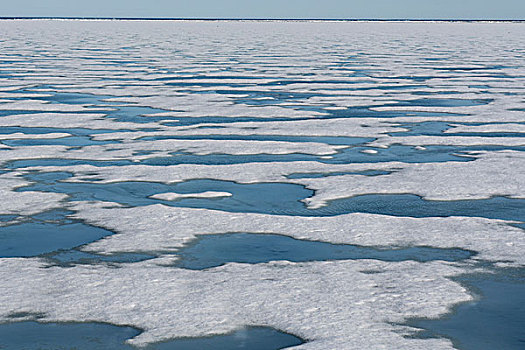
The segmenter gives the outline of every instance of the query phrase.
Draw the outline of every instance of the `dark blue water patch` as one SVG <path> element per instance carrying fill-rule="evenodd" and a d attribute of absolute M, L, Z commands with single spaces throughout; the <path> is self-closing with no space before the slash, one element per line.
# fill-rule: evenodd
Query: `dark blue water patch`
<path fill-rule="evenodd" d="M 182 164 L 220 165 L 242 164 L 256 162 L 282 162 L 305 161 L 318 161 L 320 157 L 313 155 L 296 153 L 280 155 L 263 154 L 245 155 L 236 155 L 215 153 L 207 155 L 198 155 L 182 152 L 175 152 L 171 156 L 146 158 L 135 164 L 151 165 L 156 166 L 166 166 Z"/>
<path fill-rule="evenodd" d="M 479 89 L 490 89 L 493 88 L 489 85 L 468 85 L 468 88 Z"/>
<path fill-rule="evenodd" d="M 17 215 L 1 214 L 0 215 L 0 222 L 7 222 L 15 220 L 18 216 Z"/>
<path fill-rule="evenodd" d="M 304 79 L 290 79 L 286 80 L 279 80 L 257 84 L 260 86 L 284 86 L 296 84 L 309 84 L 313 83 L 318 84 L 329 84 L 327 85 L 337 84 L 352 85 L 362 83 L 368 83 L 368 80 L 355 80 L 335 79 L 331 80 L 315 79 L 310 80 Z"/>
<path fill-rule="evenodd" d="M 0 240 L 2 243 L 0 250 L 0 257 L 26 257 L 35 256 L 60 249 L 71 248 L 90 242 L 98 240 L 114 233 L 103 229 L 79 223 L 60 225 L 49 223 L 23 223 L 0 228 Z"/>
<path fill-rule="evenodd" d="M 172 184 L 148 182 L 90 183 L 47 182 L 41 181 L 29 186 L 17 189 L 17 191 L 36 191 L 62 193 L 67 193 L 72 201 L 92 200 L 117 202 L 129 206 L 143 206 L 162 203 L 169 206 L 186 207 L 206 207 L 229 211 L 241 212 L 245 211 L 252 212 L 271 212 L 277 210 L 286 211 L 286 208 L 303 207 L 302 203 L 297 201 L 313 194 L 313 191 L 306 189 L 302 186 L 293 184 L 275 183 L 240 184 L 228 181 L 212 180 L 201 179 Z M 150 198 L 150 196 L 161 193 L 173 192 L 185 194 L 196 193 L 206 191 L 216 191 L 233 193 L 232 197 L 208 198 L 185 198 L 175 201 L 169 201 Z M 33 177 L 28 176 L 29 180 L 39 181 Z"/>
<path fill-rule="evenodd" d="M 25 110 L 0 110 L 0 117 L 2 117 L 14 115 L 29 114 L 33 114 L 44 113 L 43 111 Z M 53 113 L 56 113 L 54 110 Z"/>
<path fill-rule="evenodd" d="M 484 78 L 516 78 L 500 72 L 496 72 L 489 74 L 483 74 L 480 72 L 465 71 L 469 77 Z M 427 76 L 390 76 L 389 79 L 409 80 L 417 82 L 424 82 L 429 80 L 436 79 L 436 75 L 429 75 Z M 458 74 L 463 72 L 457 70 L 454 75 L 440 75 L 438 79 L 453 79 L 458 78 Z M 371 78 L 378 79 L 383 78 L 379 76 L 370 75 Z"/>
<path fill-rule="evenodd" d="M 91 107 L 87 107 L 80 111 L 53 110 L 0 110 L 0 117 L 15 115 L 38 114 L 48 113 L 59 114 L 91 114 L 95 113 L 100 114 L 104 114 L 111 113 L 111 110 L 107 110 L 108 106 L 95 106 Z"/>
<path fill-rule="evenodd" d="M 57 182 L 63 180 L 73 177 L 73 174 L 68 172 L 32 172 L 24 176 L 24 178 L 30 181 L 49 185 Z"/>
<path fill-rule="evenodd" d="M 322 87 L 321 90 L 326 91 L 361 91 L 382 90 L 380 91 L 387 90 L 392 90 L 396 91 L 403 90 L 408 90 L 428 87 L 424 85 L 417 85 L 413 84 L 409 85 L 393 84 L 392 85 L 380 84 L 380 85 L 365 87 L 354 88 L 342 87 Z M 418 94 L 417 90 L 416 92 L 412 92 L 412 94 Z M 311 89 L 311 91 L 315 91 L 318 89 Z M 324 93 L 323 96 L 327 96 Z M 448 93 L 454 93 L 452 92 L 447 92 Z"/>
<path fill-rule="evenodd" d="M 14 169 L 30 167 L 49 166 L 65 166 L 86 165 L 90 165 L 98 167 L 119 166 L 124 166 L 128 165 L 137 164 L 129 160 L 106 161 L 102 160 L 100 161 L 94 160 L 72 159 L 47 158 L 41 159 L 27 159 L 11 161 L 5 164 L 3 168 L 10 169 Z"/>
<path fill-rule="evenodd" d="M 525 221 L 525 199 L 515 199 L 504 197 L 493 197 L 488 199 L 468 200 L 439 201 L 433 200 L 425 200 L 417 195 L 409 194 L 369 194 L 367 195 L 361 195 L 349 198 L 330 201 L 327 207 L 323 207 L 312 211 L 317 215 L 330 215 L 330 213 L 349 213 L 358 212 L 396 216 L 403 216 L 420 218 L 427 217 L 443 217 L 456 216 L 481 217 L 506 220 Z"/>
<path fill-rule="evenodd" d="M 370 110 L 366 108 L 350 108 L 339 110 L 327 110 L 321 107 L 298 105 L 292 107 L 295 109 L 323 113 L 314 117 L 301 117 L 297 118 L 283 117 L 270 117 L 266 118 L 260 117 L 220 117 L 216 116 L 188 117 L 180 116 L 172 117 L 178 121 L 169 122 L 171 121 L 162 122 L 162 125 L 169 126 L 193 125 L 198 124 L 221 124 L 245 122 L 279 122 L 302 121 L 317 119 L 325 120 L 347 118 L 385 118 L 408 117 L 459 117 L 463 115 L 441 112 L 397 111 L 389 111 L 381 112 Z M 164 119 L 172 119 L 170 118 L 156 117 L 150 121 L 158 121 Z M 208 128 L 218 126 L 202 126 Z"/>
<path fill-rule="evenodd" d="M 104 99 L 113 98 L 115 96 L 103 95 L 97 95 L 85 93 L 72 93 L 57 91 L 46 91 L 42 93 L 42 97 L 35 97 L 33 96 L 29 99 L 34 100 L 48 101 L 52 103 L 67 104 L 77 105 L 80 104 L 85 104 L 98 105 L 103 104 L 107 105 L 108 103 L 103 101 Z M 28 89 L 20 92 L 34 93 L 35 91 Z"/>
<path fill-rule="evenodd" d="M 98 140 L 94 140 L 90 137 L 84 136 L 67 136 L 69 137 L 55 138 L 27 138 L 6 140 L 2 140 L 1 143 L 11 147 L 24 146 L 56 145 L 60 145 L 76 147 L 80 147 L 94 145 L 103 145 L 107 144 L 120 143 L 119 141 L 114 140 L 102 141 Z"/>
<path fill-rule="evenodd" d="M 267 327 L 247 327 L 230 334 L 196 338 L 182 338 L 163 343 L 158 343 L 145 348 L 145 350 L 195 350 L 210 349 L 233 350 L 275 350 L 287 348 L 304 344 L 304 340 L 293 335 L 286 333 Z"/>
<path fill-rule="evenodd" d="M 314 110 L 316 111 L 330 114 L 326 116 L 315 117 L 318 119 L 347 118 L 386 118 L 409 117 L 460 117 L 464 115 L 456 113 L 438 112 L 405 111 L 377 111 L 364 107 L 350 107 L 346 109 L 330 110 L 325 110 L 321 108 Z M 400 106 L 396 104 L 393 104 L 393 106 Z"/>
<path fill-rule="evenodd" d="M 54 349 L 52 350 L 67 349 L 91 349 L 95 350 L 110 349 L 135 349 L 132 347 L 123 343 L 127 340 L 139 335 L 142 331 L 129 327 L 121 327 L 107 324 L 95 323 L 39 323 L 30 321 L 28 322 L 21 322 L 4 324 L 0 325 L 0 348 L 10 350 L 20 349 L 29 350 Z"/>
<path fill-rule="evenodd" d="M 525 137 L 525 133 L 511 132 L 463 132 L 459 133 L 454 133 L 438 135 L 435 136 L 452 137 L 456 136 L 463 137 L 483 137 L 494 138 L 494 137 L 498 138 L 511 137 L 509 138 L 521 137 Z"/>
<path fill-rule="evenodd" d="M 247 83 L 229 83 L 227 84 L 219 82 L 213 82 L 191 81 L 181 81 L 175 82 L 171 81 L 173 82 L 168 82 L 164 84 L 168 86 L 179 87 L 215 87 L 226 86 L 234 88 L 248 87 L 257 85 L 259 84 Z"/>
<path fill-rule="evenodd" d="M 68 133 L 77 136 L 86 136 L 98 134 L 113 133 L 127 132 L 138 131 L 154 131 L 157 129 L 145 128 L 135 130 L 125 129 L 98 129 L 76 128 L 63 128 L 41 127 L 20 127 L 12 126 L 10 127 L 2 127 L 0 130 L 0 134 L 11 134 L 15 133 L 32 134 L 64 133 Z"/>
<path fill-rule="evenodd" d="M 446 146 L 427 146 L 423 149 L 419 149 L 412 146 L 402 145 L 392 145 L 387 148 L 377 148 L 356 146 L 340 150 L 336 153 L 328 157 L 300 153 L 280 154 L 268 154 L 236 155 L 215 153 L 207 155 L 199 155 L 183 152 L 175 152 L 165 157 L 154 157 L 141 160 L 138 164 L 164 166 L 182 164 L 193 164 L 216 165 L 238 164 L 260 162 L 282 162 L 305 161 L 314 161 L 329 164 L 373 163 L 398 161 L 396 162 L 416 163 L 446 162 L 450 161 L 465 162 L 474 160 L 475 158 L 462 153 L 470 151 L 491 150 L 525 150 L 525 147 L 488 146 L 470 147 Z M 365 153 L 373 149 L 376 153 Z"/>
<path fill-rule="evenodd" d="M 72 267 L 78 265 L 96 265 L 106 263 L 116 263 L 120 264 L 125 263 L 133 263 L 147 260 L 155 258 L 157 256 L 144 253 L 116 253 L 109 255 L 98 254 L 82 251 L 78 249 L 70 249 L 68 250 L 61 250 L 46 254 L 40 255 L 40 257 L 45 259 L 48 263 L 48 267 L 54 266 L 67 267 Z"/>
<path fill-rule="evenodd" d="M 208 124 L 226 124 L 230 123 L 253 122 L 271 122 L 290 121 L 292 118 L 284 117 L 273 117 L 269 118 L 255 117 L 227 117 L 213 116 L 191 117 L 178 116 L 174 118 L 178 121 L 169 122 L 171 121 L 162 122 L 161 124 L 167 126 L 180 126 L 185 125 Z M 221 127 L 222 126 L 206 125 L 201 128 Z M 295 118 L 293 120 L 309 120 L 312 118 Z M 158 120 L 167 120 L 173 118 L 160 118 L 159 116 Z"/>
<path fill-rule="evenodd" d="M 178 120 L 180 117 L 162 116 L 144 116 L 147 114 L 163 113 L 167 112 L 167 110 L 149 107 L 129 105 L 124 106 L 118 106 L 116 110 L 110 111 L 105 111 L 106 117 L 109 118 L 114 119 L 120 122 L 147 123 L 156 122 L 166 120 Z"/>
<path fill-rule="evenodd" d="M 413 194 L 370 194 L 330 201 L 327 206 L 316 209 L 307 209 L 301 200 L 312 196 L 314 192 L 298 184 L 282 183 L 267 183 L 241 184 L 229 181 L 206 179 L 201 179 L 172 184 L 151 182 L 85 183 L 72 183 L 49 180 L 42 181 L 25 187 L 19 188 L 15 191 L 36 191 L 62 193 L 68 194 L 73 201 L 103 201 L 116 202 L 129 206 L 141 206 L 157 204 L 179 207 L 204 208 L 232 212 L 247 212 L 283 215 L 314 216 L 331 216 L 357 212 L 397 216 L 426 217 L 468 216 L 520 221 L 525 223 L 525 200 L 502 197 L 494 197 L 489 199 L 444 201 L 430 201 Z M 207 198 L 187 198 L 171 201 L 150 198 L 152 195 L 171 192 L 186 194 L 203 192 L 215 191 L 232 193 L 231 197 Z M 28 174 L 28 179 L 36 179 Z M 66 175 L 59 173 L 57 177 Z"/>
<path fill-rule="evenodd" d="M 79 93 L 51 92 L 45 92 L 53 95 L 49 96 L 45 96 L 33 98 L 36 100 L 50 101 L 52 103 L 75 104 L 89 104 L 94 105 L 83 111 L 74 113 L 91 113 L 98 111 L 107 115 L 106 117 L 125 122 L 146 123 L 172 119 L 178 119 L 173 117 L 146 117 L 143 115 L 165 112 L 167 110 L 155 108 L 140 106 L 132 104 L 116 104 L 103 101 L 105 99 L 115 97 L 107 95 L 95 95 Z M 22 111 L 0 111 L 0 116 L 19 114 L 41 113 L 44 111 L 27 111 Z M 71 113 L 67 111 L 58 111 L 52 113 Z M 111 108 L 111 110 L 102 110 L 106 108 Z"/>
<path fill-rule="evenodd" d="M 92 242 L 113 234 L 113 232 L 94 226 L 87 225 L 77 220 L 68 219 L 66 216 L 67 212 L 59 211 L 49 211 L 51 212 L 33 216 L 31 221 L 0 227 L 0 257 L 28 257 L 35 256 L 63 249 L 70 249 L 87 243 Z"/>
<path fill-rule="evenodd" d="M 411 146 L 395 144 L 385 148 L 359 147 L 348 148 L 340 150 L 339 153 L 335 154 L 332 159 L 320 159 L 319 161 L 324 163 L 333 164 L 367 163 L 388 162 L 394 161 L 408 163 L 421 163 L 444 162 L 454 161 L 459 162 L 465 162 L 474 160 L 474 158 L 461 154 L 471 149 L 467 147 L 447 146 L 436 145 L 426 146 L 422 149 Z M 365 153 L 371 150 L 378 152 L 376 153 Z"/>
<path fill-rule="evenodd" d="M 73 214 L 75 212 L 65 209 L 54 209 L 35 214 L 30 217 L 33 221 L 52 223 L 61 224 L 68 224 L 75 223 L 74 219 L 70 219 L 68 216 Z"/>
<path fill-rule="evenodd" d="M 203 235 L 177 252 L 181 258 L 176 262 L 175 266 L 187 269 L 200 270 L 220 266 L 230 262 L 257 264 L 280 260 L 296 262 L 339 260 L 374 259 L 385 261 L 399 261 L 412 260 L 423 262 L 436 260 L 453 261 L 468 259 L 476 253 L 458 248 L 445 249 L 429 247 L 418 247 L 382 249 L 378 248 L 343 244 L 333 244 L 315 241 L 300 240 L 285 236 L 272 234 L 264 234 L 232 233 L 230 234 Z"/>
<path fill-rule="evenodd" d="M 443 91 L 435 90 L 433 91 L 413 91 L 412 90 L 411 95 L 418 96 L 428 96 L 430 95 L 435 96 L 440 94 L 451 95 L 463 95 L 464 93 L 465 92 L 455 91 Z"/>
<path fill-rule="evenodd" d="M 0 325 L 0 348 L 8 350 L 40 350 L 44 349 L 55 350 L 65 349 L 86 350 L 134 350 L 138 349 L 124 342 L 140 334 L 141 330 L 130 327 L 99 323 L 43 323 L 31 321 L 10 323 Z M 276 350 L 304 344 L 304 340 L 289 334 L 267 327 L 247 327 L 229 334 L 197 338 L 180 338 L 140 348 L 144 350 L 195 350 L 210 349 L 233 350 Z"/>
<path fill-rule="evenodd" d="M 266 77 L 251 76 L 241 75 L 189 75 L 183 76 L 185 75 L 178 75 L 180 76 L 160 77 L 151 80 L 156 81 L 183 81 L 188 79 L 195 80 L 207 80 L 211 79 L 224 80 L 228 79 L 245 80 L 255 81 L 258 80 L 266 80 Z"/>
<path fill-rule="evenodd" d="M 387 118 L 415 116 L 422 117 L 445 116 L 461 116 L 461 114 L 455 114 L 439 112 L 399 111 L 375 111 L 365 107 L 350 107 L 345 109 L 331 110 L 327 110 L 322 107 L 312 106 L 302 104 L 298 104 L 290 107 L 294 109 L 322 113 L 322 115 L 315 116 L 315 119 L 354 118 L 370 117 Z M 225 94 L 229 96 L 236 95 L 240 97 L 234 98 L 235 103 L 249 105 L 270 105 L 305 100 L 320 95 L 315 92 L 306 93 L 275 91 L 268 91 L 238 90 L 240 89 L 230 90 L 226 89 L 222 90 L 218 90 L 208 91 L 199 93 L 208 93 Z M 208 116 L 205 118 L 193 118 L 189 119 L 181 117 L 179 119 L 180 123 L 188 124 L 203 123 L 210 123 L 252 121 L 271 121 L 290 120 L 290 118 L 246 118 L 242 119 L 234 118 L 214 118 Z M 468 105 L 480 103 L 485 104 L 485 100 L 471 100 L 449 99 L 448 104 L 468 103 L 460 101 L 470 101 Z M 437 99 L 421 99 L 416 101 L 421 101 L 429 103 Z M 295 120 L 309 120 L 313 118 L 292 118 Z M 391 104 L 394 106 L 399 106 L 399 104 Z M 325 94 L 322 96 L 331 96 Z"/>
<path fill-rule="evenodd" d="M 320 178 L 333 176 L 350 175 L 376 176 L 384 175 L 388 175 L 392 173 L 392 171 L 372 170 L 364 170 L 366 171 L 346 172 L 332 172 L 322 173 L 318 172 L 306 173 L 295 173 L 287 175 L 286 174 L 286 178 L 291 179 L 316 178 Z"/>
<path fill-rule="evenodd" d="M 448 122 L 434 121 L 428 121 L 430 122 L 412 123 L 404 123 L 395 126 L 401 128 L 409 129 L 409 131 L 405 131 L 395 132 L 388 133 L 389 136 L 408 136 L 431 135 L 442 135 L 444 131 L 449 130 L 451 127 Z"/>
<path fill-rule="evenodd" d="M 173 139 L 204 140 L 238 140 L 261 141 L 272 141 L 295 142 L 311 142 L 324 143 L 332 145 L 349 145 L 347 146 L 362 144 L 374 141 L 374 138 L 355 137 L 325 136 L 299 136 L 277 135 L 215 135 L 212 134 L 208 135 L 202 135 L 180 136 L 175 135 L 163 136 L 149 136 L 141 138 L 141 140 L 150 141 Z"/>
<path fill-rule="evenodd" d="M 444 162 L 452 161 L 459 162 L 467 162 L 475 159 L 475 155 L 467 153 L 482 151 L 494 151 L 511 150 L 525 152 L 525 146 L 488 145 L 470 146 L 427 145 L 422 149 L 405 145 L 394 144 L 386 148 L 354 147 L 340 150 L 332 159 L 318 159 L 319 162 L 330 164 L 369 163 L 394 161 L 408 163 L 421 163 Z M 361 152 L 370 149 L 377 151 L 375 154 L 366 154 Z"/>
<path fill-rule="evenodd" d="M 456 348 L 463 350 L 523 349 L 525 344 L 525 268 L 520 268 L 499 270 L 494 274 L 485 273 L 481 274 L 465 275 L 454 279 L 468 288 L 477 296 L 477 300 L 459 305 L 449 314 L 442 318 L 434 320 L 412 320 L 407 323 L 412 326 L 425 329 L 414 336 L 421 338 L 445 337 L 452 340 Z"/>
<path fill-rule="evenodd" d="M 436 107 L 454 107 L 475 106 L 488 104 L 494 101 L 491 99 L 466 99 L 444 98 L 421 98 L 423 99 L 418 99 L 402 101 L 397 102 L 393 104 L 386 104 L 382 106 L 413 106 Z"/>

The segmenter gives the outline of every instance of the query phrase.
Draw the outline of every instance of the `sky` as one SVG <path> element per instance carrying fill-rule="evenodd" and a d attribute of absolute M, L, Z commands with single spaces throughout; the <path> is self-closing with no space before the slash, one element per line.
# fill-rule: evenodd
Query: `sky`
<path fill-rule="evenodd" d="M 243 0 L 76 0 L 0 0 L 0 17 L 123 17 L 192 18 L 331 18 L 420 19 L 525 19 L 525 0 Z"/>

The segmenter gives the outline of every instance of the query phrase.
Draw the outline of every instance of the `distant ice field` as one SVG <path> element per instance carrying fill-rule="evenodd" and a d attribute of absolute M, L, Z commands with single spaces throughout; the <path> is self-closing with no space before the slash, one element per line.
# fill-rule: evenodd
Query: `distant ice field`
<path fill-rule="evenodd" d="M 518 348 L 525 338 L 522 313 L 525 259 L 525 23 L 213 21 L 129 21 L 1 20 L 0 25 L 0 289 L 0 348 L 198 349 L 219 347 L 226 349 L 469 349 Z"/>

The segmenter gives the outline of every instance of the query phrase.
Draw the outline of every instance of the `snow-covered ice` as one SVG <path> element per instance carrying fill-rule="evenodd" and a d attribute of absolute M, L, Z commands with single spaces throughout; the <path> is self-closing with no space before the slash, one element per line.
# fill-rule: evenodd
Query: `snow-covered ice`
<path fill-rule="evenodd" d="M 452 341 L 445 338 L 417 338 L 404 322 L 413 317 L 441 317 L 458 303 L 474 299 L 472 293 L 451 277 L 476 271 L 480 265 L 525 266 L 523 222 L 472 216 L 426 217 L 394 216 L 356 212 L 327 217 L 277 215 L 167 206 L 182 201 L 229 201 L 237 193 L 211 188 L 148 194 L 149 198 L 170 203 L 136 206 L 120 203 L 98 199 L 75 201 L 65 193 L 21 190 L 33 182 L 46 183 L 51 192 L 58 180 L 72 186 L 134 182 L 155 185 L 206 179 L 255 185 L 284 183 L 313 194 L 301 201 L 310 209 L 339 204 L 336 200 L 371 194 L 421 196 L 425 201 L 486 200 L 498 196 L 514 202 L 525 199 L 525 108 L 524 23 L 455 23 L 207 21 L 105 21 L 1 20 L 0 69 L 0 227 L 28 222 L 59 208 L 67 220 L 77 220 L 109 230 L 114 234 L 76 249 L 100 254 L 147 253 L 155 258 L 140 262 L 49 267 L 45 256 L 26 258 L 0 258 L 0 323 L 43 315 L 41 321 L 103 322 L 137 327 L 145 331 L 129 342 L 137 346 L 177 337 L 194 337 L 228 333 L 246 326 L 269 326 L 298 336 L 308 341 L 296 349 L 452 349 Z M 477 253 L 464 262 L 390 262 L 370 259 L 297 263 L 283 261 L 255 264 L 232 263 L 198 272 L 176 267 L 177 250 L 203 235 L 230 233 L 278 234 L 299 239 L 385 248 L 412 247 L 462 248 Z M 77 137 L 90 141 L 84 145 L 49 145 L 44 142 Z M 269 193 L 284 202 L 286 193 Z"/>

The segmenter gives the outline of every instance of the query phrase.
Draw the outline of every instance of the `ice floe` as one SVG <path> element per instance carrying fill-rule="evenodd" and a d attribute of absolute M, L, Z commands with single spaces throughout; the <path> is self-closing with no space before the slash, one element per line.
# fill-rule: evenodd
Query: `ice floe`
<path fill-rule="evenodd" d="M 175 337 L 194 337 L 231 332 L 246 326 L 269 326 L 298 336 L 308 341 L 297 349 L 454 348 L 446 338 L 412 338 L 413 328 L 400 324 L 412 317 L 440 317 L 458 303 L 472 300 L 472 294 L 449 276 L 472 272 L 480 262 L 525 266 L 522 222 L 466 216 L 428 217 L 392 216 L 358 212 L 327 217 L 296 216 L 171 207 L 180 201 L 228 201 L 237 193 L 204 188 L 189 192 L 172 190 L 168 185 L 190 181 L 235 181 L 235 185 L 268 183 L 298 188 L 314 195 L 297 203 L 304 211 L 338 203 L 338 199 L 368 195 L 419 195 L 426 201 L 478 200 L 504 196 L 504 203 L 525 198 L 523 149 L 524 91 L 523 53 L 525 26 L 518 23 L 442 23 L 150 21 L 0 21 L 2 48 L 0 55 L 0 125 L 8 129 L 0 138 L 5 144 L 0 145 L 0 224 L 5 226 L 33 220 L 35 214 L 58 208 L 73 210 L 75 218 L 117 233 L 75 249 L 70 255 L 148 253 L 149 261 L 122 260 L 110 266 L 105 264 L 52 266 L 43 258 L 0 258 L 0 322 L 10 322 L 40 315 L 41 321 L 102 322 L 134 326 L 145 331 L 129 342 L 138 346 Z M 231 263 L 199 272 L 175 267 L 179 249 L 203 235 L 233 233 L 279 234 L 299 239 L 377 247 L 427 247 L 464 249 L 478 253 L 463 262 L 390 262 L 371 259 L 298 263 L 280 261 L 256 264 Z M 164 183 L 149 199 L 174 203 L 128 205 L 98 200 L 80 201 L 53 191 L 53 181 L 67 183 L 68 189 L 125 182 Z M 81 136 L 85 142 L 78 144 L 42 145 L 42 141 Z M 43 191 L 22 190 L 32 182 Z M 69 172 L 51 181 L 56 171 Z"/>
<path fill-rule="evenodd" d="M 308 341 L 296 349 L 374 348 L 389 347 L 413 349 L 429 346 L 435 349 L 452 349 L 451 342 L 445 339 L 417 339 L 403 337 L 409 334 L 409 327 L 397 325 L 409 317 L 436 317 L 446 312 L 451 305 L 472 299 L 465 289 L 445 277 L 459 274 L 461 270 L 443 262 L 421 263 L 412 262 L 390 263 L 369 260 L 314 263 L 297 263 L 279 262 L 255 265 L 231 264 L 205 271 L 196 271 L 162 266 L 168 262 L 161 259 L 125 266 L 118 269 L 101 266 L 79 266 L 67 269 L 59 268 L 42 269 L 39 260 L 1 259 L 0 264 L 0 276 L 3 282 L 0 288 L 0 320 L 7 321 L 9 315 L 28 311 L 44 315 L 39 321 L 96 321 L 122 325 L 131 325 L 145 331 L 129 342 L 138 346 L 175 337 L 194 337 L 228 333 L 248 325 L 270 326 L 291 333 Z"/>

